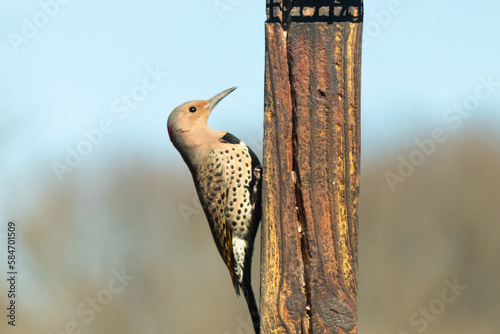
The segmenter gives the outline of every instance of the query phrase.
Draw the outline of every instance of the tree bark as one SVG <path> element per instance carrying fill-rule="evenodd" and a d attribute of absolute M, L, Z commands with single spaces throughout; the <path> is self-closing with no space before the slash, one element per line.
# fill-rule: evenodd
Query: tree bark
<path fill-rule="evenodd" d="M 267 0 L 265 93 L 263 205 L 261 272 L 261 333 L 357 333 L 357 307 L 356 302 L 358 269 L 357 258 L 358 226 L 357 211 L 360 164 L 360 84 L 363 1 L 301 1 Z"/>

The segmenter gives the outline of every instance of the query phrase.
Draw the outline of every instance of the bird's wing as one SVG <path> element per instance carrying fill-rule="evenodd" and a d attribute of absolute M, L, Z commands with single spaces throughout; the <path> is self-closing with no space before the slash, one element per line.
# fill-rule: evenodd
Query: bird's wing
<path fill-rule="evenodd" d="M 232 251 L 232 233 L 231 228 L 227 225 L 226 212 L 229 186 L 226 180 L 225 159 L 218 152 L 212 151 L 207 158 L 205 162 L 205 166 L 198 171 L 197 189 L 200 200 L 212 232 L 215 243 L 224 262 L 228 268 L 234 285 L 236 281 L 234 274 L 234 257 Z"/>

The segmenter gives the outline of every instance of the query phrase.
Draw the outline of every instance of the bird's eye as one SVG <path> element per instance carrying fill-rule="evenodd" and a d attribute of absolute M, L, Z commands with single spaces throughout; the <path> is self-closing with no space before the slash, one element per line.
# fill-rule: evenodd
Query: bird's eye
<path fill-rule="evenodd" d="M 189 110 L 192 114 L 193 113 L 197 111 L 197 108 L 193 106 L 189 108 Z"/>

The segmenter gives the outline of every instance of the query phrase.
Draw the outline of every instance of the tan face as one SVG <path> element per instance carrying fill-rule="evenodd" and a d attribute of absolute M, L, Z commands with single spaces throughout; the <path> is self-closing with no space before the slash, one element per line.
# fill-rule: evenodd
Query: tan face
<path fill-rule="evenodd" d="M 199 100 L 187 102 L 182 104 L 173 110 L 168 119 L 167 125 L 169 133 L 170 139 L 178 149 L 183 145 L 188 147 L 190 143 L 196 141 L 194 137 L 201 134 L 208 129 L 207 121 L 211 112 L 219 102 L 236 88 L 235 86 L 216 95 L 207 101 Z"/>
<path fill-rule="evenodd" d="M 168 119 L 167 125 L 169 130 L 169 134 L 172 135 L 172 131 L 179 132 L 185 132 L 192 131 L 201 126 L 206 125 L 208 117 L 210 114 L 211 110 L 207 108 L 208 101 L 203 101 L 199 100 L 197 101 L 191 101 L 184 103 L 173 110 Z"/>

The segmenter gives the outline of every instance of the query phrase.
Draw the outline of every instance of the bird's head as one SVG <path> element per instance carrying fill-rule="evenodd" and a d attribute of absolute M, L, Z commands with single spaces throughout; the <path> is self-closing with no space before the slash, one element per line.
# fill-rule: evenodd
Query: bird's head
<path fill-rule="evenodd" d="M 238 87 L 233 87 L 225 90 L 208 100 L 197 100 L 184 103 L 174 109 L 171 113 L 167 122 L 167 126 L 170 138 L 173 143 L 178 149 L 182 146 L 192 147 L 197 145 L 204 135 L 211 130 L 208 127 L 207 121 L 210 114 L 217 104 L 225 97 Z"/>

